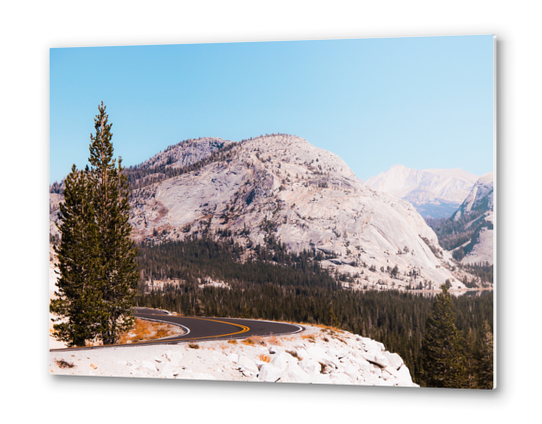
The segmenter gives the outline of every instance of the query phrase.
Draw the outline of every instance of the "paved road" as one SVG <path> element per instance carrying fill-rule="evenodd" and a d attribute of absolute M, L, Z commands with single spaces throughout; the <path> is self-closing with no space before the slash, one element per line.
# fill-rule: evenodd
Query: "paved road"
<path fill-rule="evenodd" d="M 121 346 L 134 346 L 164 344 L 174 344 L 184 342 L 192 342 L 212 340 L 224 340 L 234 338 L 247 338 L 253 336 L 263 336 L 292 334 L 300 332 L 304 329 L 299 325 L 268 321 L 244 319 L 201 317 L 185 317 L 171 315 L 162 311 L 144 308 L 136 308 L 135 317 L 164 322 L 181 326 L 186 330 L 185 334 L 170 337 L 162 339 L 136 343 Z M 94 347 L 72 348 L 70 349 L 91 349 L 109 347 L 111 346 L 98 346 Z M 117 347 L 120 345 L 111 345 Z"/>

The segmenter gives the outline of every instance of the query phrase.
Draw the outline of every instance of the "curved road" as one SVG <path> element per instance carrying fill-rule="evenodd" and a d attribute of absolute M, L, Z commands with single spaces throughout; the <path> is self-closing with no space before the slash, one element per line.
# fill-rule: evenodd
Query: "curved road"
<path fill-rule="evenodd" d="M 184 342 L 189 342 L 215 340 L 222 340 L 234 338 L 247 338 L 253 336 L 268 336 L 275 335 L 294 334 L 303 331 L 303 327 L 298 325 L 269 321 L 229 318 L 195 317 L 174 316 L 159 310 L 143 308 L 136 308 L 135 316 L 139 318 L 163 322 L 180 326 L 184 328 L 186 332 L 185 334 L 154 340 L 123 345 L 115 345 L 74 348 L 70 348 L 71 350 L 80 349 L 92 349 L 108 347 L 152 345 L 159 344 L 174 344 Z M 51 351 L 65 350 L 63 349 L 51 349 Z"/>

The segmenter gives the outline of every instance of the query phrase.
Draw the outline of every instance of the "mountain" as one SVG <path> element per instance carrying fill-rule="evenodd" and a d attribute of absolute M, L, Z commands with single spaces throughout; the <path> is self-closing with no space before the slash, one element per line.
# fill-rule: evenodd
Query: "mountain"
<path fill-rule="evenodd" d="M 417 170 L 408 168 L 402 165 L 394 165 L 387 171 L 371 178 L 366 181 L 366 186 L 378 191 L 382 191 L 410 202 L 422 216 L 436 218 L 449 217 L 458 207 L 468 194 L 478 177 L 468 172 L 458 168 L 452 169 L 433 169 Z"/>
<path fill-rule="evenodd" d="M 276 134 L 235 142 L 208 138 L 183 142 L 169 148 L 140 165 L 126 170 L 133 188 L 130 201 L 132 206 L 130 221 L 133 227 L 132 237 L 137 242 L 163 243 L 205 236 L 223 240 L 230 240 L 242 249 L 244 260 L 249 260 L 261 246 L 281 246 L 293 253 L 311 251 L 325 268 L 350 276 L 346 286 L 357 288 L 436 288 L 447 281 L 455 288 L 463 288 L 463 274 L 455 268 L 452 254 L 441 249 L 436 235 L 410 203 L 383 192 L 377 192 L 363 185 L 340 157 L 330 152 L 314 147 L 305 140 L 296 136 Z M 58 201 L 55 195 L 51 197 L 52 204 Z M 51 220 L 57 219 L 53 210 Z"/>
<path fill-rule="evenodd" d="M 494 190 L 493 173 L 488 173 L 479 178 L 467 196 L 450 218 L 438 219 L 425 219 L 438 235 L 440 245 L 446 250 L 450 251 L 455 259 L 464 265 L 482 264 L 487 262 L 489 266 L 493 264 L 494 212 Z"/>
<path fill-rule="evenodd" d="M 457 211 L 453 215 L 451 219 L 458 220 L 462 217 L 480 212 L 485 213 L 493 210 L 493 193 L 494 185 L 492 172 L 491 172 L 484 175 L 478 179 L 462 203 Z"/>
<path fill-rule="evenodd" d="M 468 242 L 462 245 L 454 251 L 456 257 L 466 255 L 460 259 L 463 264 L 486 263 L 493 264 L 494 216 L 494 189 L 493 172 L 484 175 L 478 180 L 469 194 L 451 219 L 455 221 L 466 220 L 465 228 L 470 229 L 473 233 Z"/>

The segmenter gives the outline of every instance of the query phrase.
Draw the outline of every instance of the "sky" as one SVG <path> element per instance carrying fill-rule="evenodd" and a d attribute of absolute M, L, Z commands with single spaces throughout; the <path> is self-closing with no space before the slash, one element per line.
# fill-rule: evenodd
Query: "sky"
<path fill-rule="evenodd" d="M 285 133 L 300 136 L 313 145 L 339 155 L 359 178 L 366 179 L 385 171 L 396 163 L 415 169 L 460 168 L 479 176 L 494 170 L 494 58 L 493 35 L 467 36 L 297 41 L 102 47 L 60 48 L 50 49 L 50 183 L 64 179 L 74 163 L 80 169 L 87 164 L 89 143 L 97 108 L 101 101 L 106 105 L 112 127 L 115 156 L 122 156 L 124 166 L 136 165 L 168 147 L 190 138 L 215 137 L 235 141 L 272 133 Z"/>

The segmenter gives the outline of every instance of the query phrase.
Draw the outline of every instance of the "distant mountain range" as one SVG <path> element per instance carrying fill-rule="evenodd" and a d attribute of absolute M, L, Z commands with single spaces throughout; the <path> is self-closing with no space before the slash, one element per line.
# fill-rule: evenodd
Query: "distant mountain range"
<path fill-rule="evenodd" d="M 241 248 L 247 261 L 259 246 L 271 246 L 274 239 L 291 252 L 311 251 L 318 255 L 323 267 L 352 277 L 347 286 L 362 288 L 437 288 L 446 281 L 454 288 L 464 288 L 465 271 L 457 268 L 451 253 L 441 248 L 435 233 L 411 204 L 393 195 L 368 187 L 387 187 L 408 198 L 415 198 L 422 202 L 457 202 L 456 210 L 473 186 L 477 178 L 461 170 L 441 171 L 414 171 L 395 166 L 391 171 L 408 182 L 408 188 L 399 189 L 399 182 L 379 176 L 363 185 L 338 155 L 315 147 L 300 137 L 282 134 L 275 134 L 234 142 L 213 138 L 190 140 L 172 146 L 139 165 L 125 170 L 131 185 L 131 211 L 132 237 L 137 242 L 163 243 L 205 237 L 221 240 L 230 240 Z M 52 240 L 57 234 L 54 223 L 58 218 L 58 202 L 62 200 L 61 189 L 51 194 L 50 216 Z"/>
<path fill-rule="evenodd" d="M 435 231 L 439 239 L 439 244 L 446 250 L 450 251 L 456 260 L 465 265 L 485 263 L 493 264 L 493 172 L 478 177 L 458 168 L 449 170 L 439 169 L 413 170 L 402 165 L 394 165 L 387 171 L 367 180 L 366 186 L 378 191 L 382 191 L 409 201 Z"/>
<path fill-rule="evenodd" d="M 382 191 L 410 202 L 423 217 L 440 218 L 450 217 L 457 209 L 469 193 L 479 177 L 459 168 L 451 169 L 435 169 L 415 170 L 402 165 L 394 165 L 389 170 L 366 180 L 365 185 L 377 191 Z"/>

